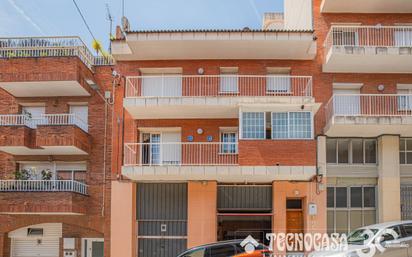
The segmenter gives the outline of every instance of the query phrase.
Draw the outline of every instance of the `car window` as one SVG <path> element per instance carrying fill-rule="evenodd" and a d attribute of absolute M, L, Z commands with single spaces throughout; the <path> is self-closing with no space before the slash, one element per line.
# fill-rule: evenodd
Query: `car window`
<path fill-rule="evenodd" d="M 182 257 L 205 257 L 205 250 L 206 249 L 203 248 L 199 249 L 193 250 L 183 255 Z"/>
<path fill-rule="evenodd" d="M 407 224 L 403 225 L 403 227 L 407 237 L 412 237 L 412 224 Z"/>
<path fill-rule="evenodd" d="M 206 256 L 215 257 L 227 257 L 234 256 L 236 253 L 235 247 L 233 245 L 227 244 L 225 245 L 221 245 L 215 246 L 208 248 L 206 252 Z"/>
<path fill-rule="evenodd" d="M 382 234 L 381 237 L 381 242 L 391 241 L 397 239 L 402 238 L 402 234 L 399 226 L 395 226 L 387 228 L 389 231 Z M 396 233 L 393 233 L 394 232 Z"/>

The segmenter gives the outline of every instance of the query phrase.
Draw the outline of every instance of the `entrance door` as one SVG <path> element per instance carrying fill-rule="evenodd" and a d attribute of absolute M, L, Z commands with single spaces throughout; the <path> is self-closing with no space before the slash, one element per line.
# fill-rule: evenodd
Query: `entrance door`
<path fill-rule="evenodd" d="M 304 224 L 303 217 L 302 200 L 300 199 L 288 199 L 286 205 L 287 213 L 286 219 L 287 231 L 285 231 L 289 234 L 290 233 L 297 234 L 304 233 Z M 293 247 L 287 251 L 292 252 L 299 252 L 303 251 L 303 249 L 299 249 L 299 245 L 295 245 L 293 239 L 292 239 L 289 244 Z"/>
<path fill-rule="evenodd" d="M 82 257 L 103 257 L 104 255 L 104 239 L 102 238 L 92 238 L 88 239 L 83 239 L 83 252 Z"/>

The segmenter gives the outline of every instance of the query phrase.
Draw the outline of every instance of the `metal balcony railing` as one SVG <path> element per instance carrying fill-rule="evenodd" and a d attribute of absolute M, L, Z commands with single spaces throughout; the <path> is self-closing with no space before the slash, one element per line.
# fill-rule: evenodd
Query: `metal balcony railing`
<path fill-rule="evenodd" d="M 88 193 L 88 186 L 81 182 L 73 180 L 0 180 L 0 192 L 73 192 L 85 195 L 89 194 Z"/>
<path fill-rule="evenodd" d="M 207 142 L 189 143 L 178 142 L 176 143 L 126 143 L 124 147 L 124 166 L 196 166 L 211 165 L 215 166 L 222 165 L 238 165 L 238 143 L 221 143 L 217 142 L 211 143 Z"/>
<path fill-rule="evenodd" d="M 76 56 L 91 70 L 93 66 L 106 65 L 114 65 L 114 58 L 110 56 L 94 56 L 83 41 L 79 37 L 73 36 L 63 36 L 61 37 L 24 37 L 4 38 L 0 38 L 0 58 L 12 58 L 35 57 L 59 57 Z"/>
<path fill-rule="evenodd" d="M 326 105 L 326 118 L 328 122 L 333 116 L 353 117 L 398 117 L 407 116 L 412 117 L 412 94 L 339 94 L 337 95 L 333 95 Z"/>
<path fill-rule="evenodd" d="M 88 124 L 75 114 L 71 113 L 72 114 L 44 114 L 38 117 L 31 117 L 27 114 L 12 114 L 0 115 L 0 126 L 21 126 L 23 125 L 35 129 L 39 125 L 74 125 L 78 127 L 88 133 Z"/>
<path fill-rule="evenodd" d="M 163 76 L 135 76 L 126 78 L 126 98 L 164 97 L 202 97 L 207 96 L 211 97 L 228 96 L 236 97 L 237 96 L 278 96 L 301 97 L 312 97 L 312 76 L 304 76 L 248 75 L 166 75 Z"/>
<path fill-rule="evenodd" d="M 325 50 L 325 58 L 331 50 L 343 49 L 344 52 L 348 54 L 360 54 L 372 49 L 375 54 L 383 54 L 388 53 L 389 48 L 396 48 L 398 54 L 412 54 L 412 26 L 345 26 L 335 25 L 331 27 L 324 44 Z"/>

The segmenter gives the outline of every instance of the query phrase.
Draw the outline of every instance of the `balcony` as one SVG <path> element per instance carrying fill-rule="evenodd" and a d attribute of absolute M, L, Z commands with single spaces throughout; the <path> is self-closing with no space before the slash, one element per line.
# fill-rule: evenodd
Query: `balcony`
<path fill-rule="evenodd" d="M 316 54 L 316 41 L 312 29 L 305 29 L 309 25 L 303 26 L 270 30 L 253 30 L 249 29 L 237 30 L 189 30 L 167 31 L 127 31 L 124 39 L 112 41 L 112 52 L 117 61 L 143 60 L 178 60 L 211 59 L 278 59 L 311 60 L 315 58 Z M 310 19 L 311 14 L 301 13 L 299 20 Z"/>
<path fill-rule="evenodd" d="M 86 214 L 87 186 L 81 182 L 70 180 L 0 180 L 0 213 L 13 214 L 33 214 L 57 213 L 66 214 Z"/>
<path fill-rule="evenodd" d="M 0 62 L 5 64 L 0 74 L 0 87 L 15 97 L 48 97 L 71 96 L 90 96 L 90 85 L 94 84 L 93 79 L 94 66 L 113 65 L 114 63 L 112 57 L 94 56 L 79 37 L 31 37 L 29 38 L 0 38 Z M 52 60 L 43 58 L 50 57 L 55 58 Z"/>
<path fill-rule="evenodd" d="M 16 58 L 25 58 L 32 57 L 36 58 L 45 57 L 78 57 L 91 71 L 94 66 L 109 65 L 114 65 L 114 59 L 110 56 L 94 56 L 80 37 L 74 36 L 61 36 L 59 37 L 24 37 L 4 38 L 0 38 L 0 59 L 7 58 L 5 59 Z"/>
<path fill-rule="evenodd" d="M 136 119 L 189 118 L 238 118 L 240 105 L 265 105 L 269 104 L 277 106 L 281 109 L 299 109 L 304 104 L 316 111 L 318 107 L 312 96 L 312 76 L 306 76 L 236 75 L 169 75 L 167 76 L 141 76 L 127 77 L 124 104 L 125 109 Z"/>
<path fill-rule="evenodd" d="M 253 182 L 260 183 L 283 179 L 304 180 L 310 179 L 314 175 L 316 170 L 315 166 L 311 164 L 306 166 L 283 166 L 269 165 L 257 166 L 253 164 L 242 166 L 239 162 L 239 157 L 241 154 L 245 163 L 252 163 L 251 158 L 247 158 L 248 144 L 248 140 L 241 143 L 203 142 L 151 143 L 126 143 L 124 147 L 124 163 L 122 169 L 122 174 L 132 180 L 147 181 L 175 181 L 198 180 L 213 180 L 221 182 Z M 252 141 L 252 147 L 256 150 L 255 155 L 258 159 L 263 157 L 257 153 L 260 148 Z M 274 144 L 279 145 L 283 143 L 279 142 Z M 238 150 L 245 151 L 243 154 Z"/>
<path fill-rule="evenodd" d="M 38 118 L 32 118 L 27 115 L 19 114 L 15 115 L 0 115 L 0 150 L 13 155 L 84 155 L 89 153 L 91 146 L 90 137 L 88 133 L 88 124 L 83 121 L 74 114 L 45 114 Z"/>
<path fill-rule="evenodd" d="M 346 73 L 412 73 L 412 26 L 332 26 L 325 42 L 325 58 L 323 68 L 323 72 Z"/>
<path fill-rule="evenodd" d="M 384 94 L 364 94 L 344 95 L 339 94 L 332 97 L 326 106 L 326 118 L 327 124 L 324 130 L 325 134 L 332 137 L 376 137 L 383 134 L 395 134 L 407 137 L 412 136 L 412 95 L 406 95 L 400 94 L 396 95 Z"/>
<path fill-rule="evenodd" d="M 349 0 L 345 1 L 337 0 L 323 0 L 321 6 L 321 12 L 326 13 L 412 13 L 412 2 L 408 0 L 361 0 L 363 1 L 355 0 Z"/>

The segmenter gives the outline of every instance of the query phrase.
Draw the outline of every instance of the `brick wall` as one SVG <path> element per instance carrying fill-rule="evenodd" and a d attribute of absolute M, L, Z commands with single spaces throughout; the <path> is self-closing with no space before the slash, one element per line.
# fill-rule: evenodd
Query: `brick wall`
<path fill-rule="evenodd" d="M 36 146 L 71 146 L 76 147 L 88 153 L 90 152 L 91 144 L 91 136 L 78 127 L 73 125 L 57 126 L 43 126 L 39 126 L 35 129 L 36 133 Z"/>

